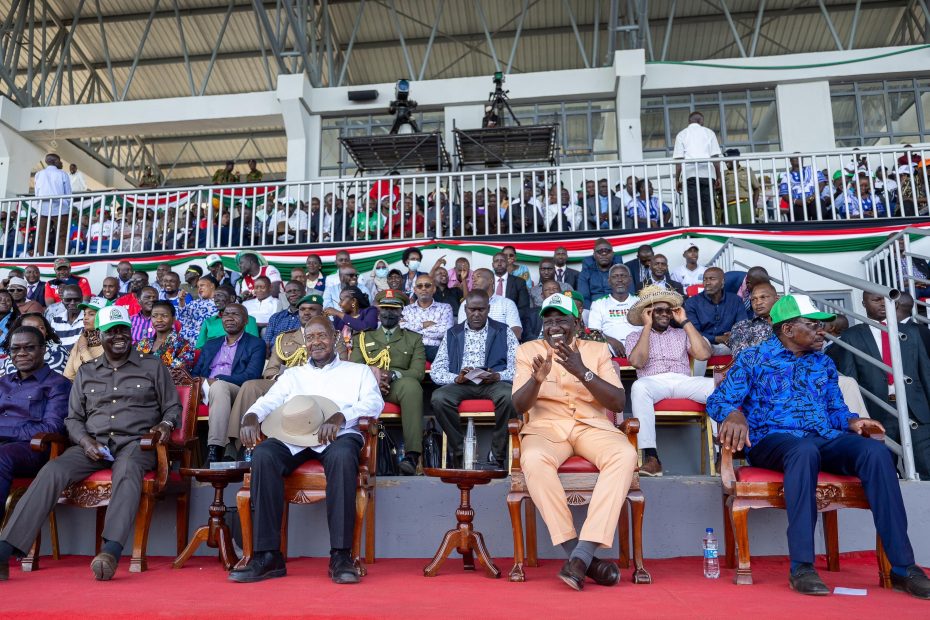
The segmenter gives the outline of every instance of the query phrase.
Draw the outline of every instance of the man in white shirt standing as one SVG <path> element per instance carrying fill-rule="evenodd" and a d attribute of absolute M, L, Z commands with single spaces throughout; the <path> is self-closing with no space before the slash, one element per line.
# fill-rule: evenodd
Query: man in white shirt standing
<path fill-rule="evenodd" d="M 511 300 L 503 296 L 494 293 L 495 278 L 493 272 L 485 268 L 475 269 L 473 276 L 473 290 L 477 289 L 486 291 L 489 296 L 489 318 L 508 325 L 519 341 L 522 334 L 522 325 L 516 304 Z M 462 304 L 459 309 L 457 321 L 462 324 L 466 319 L 466 304 Z"/>
<path fill-rule="evenodd" d="M 691 226 L 712 225 L 713 203 L 712 183 L 719 187 L 720 171 L 716 164 L 709 162 L 685 164 L 684 176 L 689 219 L 687 224 Z M 707 159 L 721 156 L 721 150 L 716 136 L 713 131 L 704 127 L 704 118 L 702 112 L 694 111 L 689 117 L 689 125 L 677 134 L 674 147 L 673 158 L 690 160 L 697 159 Z M 682 164 L 676 164 L 676 177 L 679 177 L 678 188 L 681 192 L 681 178 Z"/>
<path fill-rule="evenodd" d="M 86 180 L 82 172 L 79 171 L 76 164 L 72 163 L 69 167 L 69 179 L 73 193 L 85 192 L 88 191 Z"/>
<path fill-rule="evenodd" d="M 587 324 L 588 328 L 599 330 L 603 333 L 614 356 L 626 357 L 627 353 L 623 344 L 630 333 L 641 330 L 641 327 L 633 326 L 627 318 L 627 314 L 639 298 L 629 293 L 632 283 L 632 279 L 628 266 L 621 264 L 615 264 L 609 269 L 608 282 L 611 288 L 611 294 L 607 296 L 592 302 Z"/>
<path fill-rule="evenodd" d="M 52 255 L 65 254 L 68 233 L 67 218 L 71 200 L 66 198 L 54 198 L 39 201 L 37 207 L 39 214 L 39 221 L 34 252 L 35 256 L 45 256 L 50 246 Z M 47 167 L 35 174 L 34 181 L 34 195 L 39 198 L 70 195 L 72 191 L 69 175 L 61 169 L 63 163 L 56 153 L 48 153 L 45 159 Z M 47 243 L 47 235 L 51 234 L 49 230 L 54 219 L 57 223 L 57 234 L 48 240 L 51 244 Z"/>
<path fill-rule="evenodd" d="M 327 514 L 331 550 L 329 576 L 336 584 L 357 583 L 359 579 L 351 553 L 356 515 L 355 497 L 359 458 L 365 440 L 357 428 L 359 418 L 380 416 L 384 402 L 375 376 L 367 366 L 340 360 L 335 352 L 336 332 L 326 317 L 314 317 L 309 320 L 304 330 L 309 356 L 308 363 L 285 370 L 266 394 L 252 405 L 241 420 L 240 437 L 246 449 L 253 449 L 251 471 L 251 494 L 253 509 L 254 534 L 252 558 L 244 568 L 231 571 L 228 578 L 235 582 L 247 583 L 286 575 L 285 560 L 280 550 L 281 528 L 284 506 L 284 478 L 308 460 L 319 459 L 325 471 Z M 262 432 L 269 438 L 258 443 Z"/>
<path fill-rule="evenodd" d="M 687 249 L 683 252 L 685 263 L 672 272 L 671 277 L 680 283 L 687 289 L 687 287 L 697 285 L 703 285 L 703 275 L 707 268 L 698 264 L 699 248 L 692 242 Z"/>

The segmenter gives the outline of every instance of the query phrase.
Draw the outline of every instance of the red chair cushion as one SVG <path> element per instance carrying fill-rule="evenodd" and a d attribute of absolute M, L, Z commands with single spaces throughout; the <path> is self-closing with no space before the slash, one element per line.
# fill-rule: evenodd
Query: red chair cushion
<path fill-rule="evenodd" d="M 107 482 L 112 480 L 112 469 L 105 469 L 93 473 L 84 480 L 86 482 Z M 181 482 L 183 479 L 179 472 L 173 470 L 169 472 L 168 478 L 170 482 Z M 144 481 L 154 481 L 156 476 L 156 471 L 153 470 L 146 473 L 143 478 Z"/>
<path fill-rule="evenodd" d="M 11 489 L 17 489 L 26 488 L 30 485 L 34 478 L 13 478 L 11 485 Z"/>
<path fill-rule="evenodd" d="M 476 399 L 472 400 L 464 400 L 459 404 L 458 409 L 459 413 L 481 413 L 485 412 L 492 413 L 495 411 L 495 406 L 493 401 L 484 399 Z"/>
<path fill-rule="evenodd" d="M 425 363 L 425 369 L 427 372 L 431 370 L 431 362 L 427 361 Z"/>
<path fill-rule="evenodd" d="M 664 399 L 655 403 L 655 411 L 677 411 L 700 412 L 705 412 L 705 404 L 686 399 Z"/>
<path fill-rule="evenodd" d="M 558 473 L 597 473 L 599 470 L 591 463 L 582 457 L 578 456 L 571 456 L 558 469 Z"/>
<path fill-rule="evenodd" d="M 383 407 L 382 414 L 400 414 L 401 412 L 399 405 L 393 403 L 385 402 Z"/>
<path fill-rule="evenodd" d="M 198 418 L 209 418 L 209 406 L 201 403 L 198 408 Z"/>
<path fill-rule="evenodd" d="M 322 463 L 316 459 L 312 459 L 303 463 L 291 473 L 298 474 L 324 474 L 324 469 Z"/>
<path fill-rule="evenodd" d="M 728 365 L 733 361 L 733 357 L 730 355 L 717 355 L 715 356 L 711 356 L 707 361 L 707 366 L 724 366 Z"/>
<path fill-rule="evenodd" d="M 744 482 L 772 482 L 779 483 L 783 482 L 784 476 L 782 472 L 758 467 L 744 466 L 736 469 L 735 473 L 737 481 Z M 859 482 L 858 477 L 835 474 L 824 472 L 820 472 L 818 476 L 818 483 L 842 483 Z"/>
<path fill-rule="evenodd" d="M 618 364 L 621 368 L 630 367 L 631 365 L 627 357 L 613 357 L 612 360 Z"/>

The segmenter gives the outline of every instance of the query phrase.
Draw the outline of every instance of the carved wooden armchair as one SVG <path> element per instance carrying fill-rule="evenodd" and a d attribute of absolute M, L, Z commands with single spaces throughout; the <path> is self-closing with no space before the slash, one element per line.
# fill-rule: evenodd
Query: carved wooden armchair
<path fill-rule="evenodd" d="M 147 567 L 146 555 L 148 536 L 155 502 L 169 495 L 177 497 L 176 526 L 177 554 L 181 553 L 186 545 L 189 525 L 190 479 L 181 476 L 175 464 L 181 467 L 190 467 L 192 454 L 197 440 L 194 433 L 198 404 L 200 400 L 201 379 L 186 379 L 176 386 L 181 404 L 181 414 L 178 426 L 172 433 L 166 445 L 158 444 L 154 433 L 146 434 L 142 439 L 142 450 L 156 450 L 157 467 L 143 476 L 142 494 L 136 520 L 132 553 L 129 572 L 143 572 Z M 112 469 L 104 469 L 93 474 L 84 480 L 73 484 L 64 490 L 57 503 L 96 509 L 96 553 L 99 553 L 106 507 L 109 505 L 112 482 Z M 62 444 L 63 437 L 49 434 L 39 434 L 32 441 L 33 449 L 42 449 L 50 443 Z M 23 560 L 21 568 L 25 571 L 36 570 L 38 566 L 39 540 Z"/>
<path fill-rule="evenodd" d="M 785 508 L 783 485 L 783 476 L 781 472 L 750 466 L 734 467 L 732 453 L 723 449 L 721 463 L 726 567 L 737 568 L 734 581 L 739 585 L 752 584 L 748 535 L 748 514 L 751 509 L 766 508 Z M 855 477 L 821 472 L 818 477 L 816 492 L 816 503 L 818 511 L 822 515 L 828 570 L 839 571 L 839 552 L 837 510 L 845 508 L 870 509 L 861 481 Z M 884 551 L 880 537 L 876 536 L 876 547 L 880 588 L 891 588 L 890 573 L 890 564 Z M 881 436 L 873 435 L 873 439 L 881 440 Z"/>
<path fill-rule="evenodd" d="M 535 507 L 527 490 L 520 460 L 521 452 L 520 431 L 524 423 L 523 418 L 509 421 L 509 431 L 512 443 L 511 488 L 507 498 L 514 539 L 514 563 L 509 576 L 510 581 L 525 582 L 524 563 L 524 538 L 520 507 L 524 504 L 526 527 L 526 566 L 538 567 L 537 548 L 536 517 Z M 630 522 L 632 522 L 632 540 L 634 571 L 632 577 L 634 584 L 651 584 L 651 575 L 644 569 L 642 553 L 642 531 L 645 503 L 644 495 L 640 489 L 638 472 L 635 472 L 619 519 L 620 565 L 625 568 L 629 567 L 630 535 Z M 565 491 L 569 505 L 585 505 L 590 501 L 599 471 L 589 461 L 578 456 L 572 456 L 558 469 L 559 479 Z M 632 417 L 616 425 L 625 434 L 636 450 L 639 421 Z"/>
<path fill-rule="evenodd" d="M 352 553 L 359 576 L 368 573 L 364 563 L 374 561 L 374 491 L 376 480 L 376 454 L 378 434 L 380 427 L 376 420 L 364 417 L 359 419 L 358 429 L 364 437 L 364 444 L 360 453 L 356 497 L 356 517 Z M 287 557 L 288 525 L 289 504 L 312 504 L 326 499 L 326 480 L 322 464 L 317 459 L 310 459 L 285 478 L 285 506 L 282 525 L 281 552 Z M 237 494 L 237 507 L 242 530 L 243 554 L 236 568 L 244 568 L 250 560 L 253 552 L 253 529 L 250 496 L 250 474 L 246 474 L 242 486 Z M 361 560 L 362 531 L 367 519 L 365 561 Z"/>

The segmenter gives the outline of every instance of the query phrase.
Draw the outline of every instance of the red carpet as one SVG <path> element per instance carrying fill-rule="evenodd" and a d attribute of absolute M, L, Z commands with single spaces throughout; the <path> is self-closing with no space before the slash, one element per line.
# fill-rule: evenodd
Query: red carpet
<path fill-rule="evenodd" d="M 817 565 L 829 587 L 839 586 L 868 589 L 867 597 L 833 595 L 821 598 L 800 596 L 787 588 L 787 561 L 780 558 L 758 558 L 753 561 L 755 586 L 732 585 L 732 571 L 724 569 L 718 581 L 703 579 L 700 557 L 646 561 L 655 583 L 633 586 L 625 569 L 621 585 L 609 589 L 588 582 L 583 592 L 572 591 L 555 577 L 561 563 L 551 559 L 528 571 L 528 581 L 522 584 L 462 571 L 460 559 L 450 558 L 436 579 L 421 576 L 426 560 L 381 560 L 369 568 L 369 574 L 359 586 L 336 586 L 327 579 L 325 559 L 299 557 L 288 564 L 289 576 L 256 584 L 230 584 L 218 563 L 209 557 L 195 557 L 181 570 L 171 570 L 169 558 L 151 558 L 149 572 L 129 575 L 126 561 L 110 583 L 94 583 L 87 557 L 70 556 L 58 562 L 44 557 L 42 570 L 27 575 L 11 564 L 11 580 L 0 584 L 0 614 L 3 618 L 32 617 L 92 616 L 109 618 L 181 617 L 315 617 L 500 618 L 540 617 L 540 611 L 552 618 L 580 615 L 587 618 L 612 617 L 633 610 L 637 617 L 845 618 L 930 618 L 930 601 L 921 601 L 899 592 L 879 590 L 874 554 L 843 556 L 839 573 L 826 572 L 822 559 Z M 496 561 L 506 575 L 511 563 L 505 558 Z"/>

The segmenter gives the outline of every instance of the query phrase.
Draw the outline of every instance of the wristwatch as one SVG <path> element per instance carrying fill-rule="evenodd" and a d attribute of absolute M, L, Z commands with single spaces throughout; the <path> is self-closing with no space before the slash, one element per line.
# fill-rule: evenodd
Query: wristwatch
<path fill-rule="evenodd" d="M 593 371 L 589 370 L 583 375 L 583 382 L 587 383 L 588 382 L 592 381 L 595 377 L 595 373 Z"/>
<path fill-rule="evenodd" d="M 395 370 L 391 372 L 391 381 L 395 381 L 400 378 L 401 375 L 399 371 Z"/>
<path fill-rule="evenodd" d="M 175 427 L 174 423 L 168 420 L 163 420 L 159 423 L 167 425 L 171 428 L 172 432 L 175 428 Z"/>

